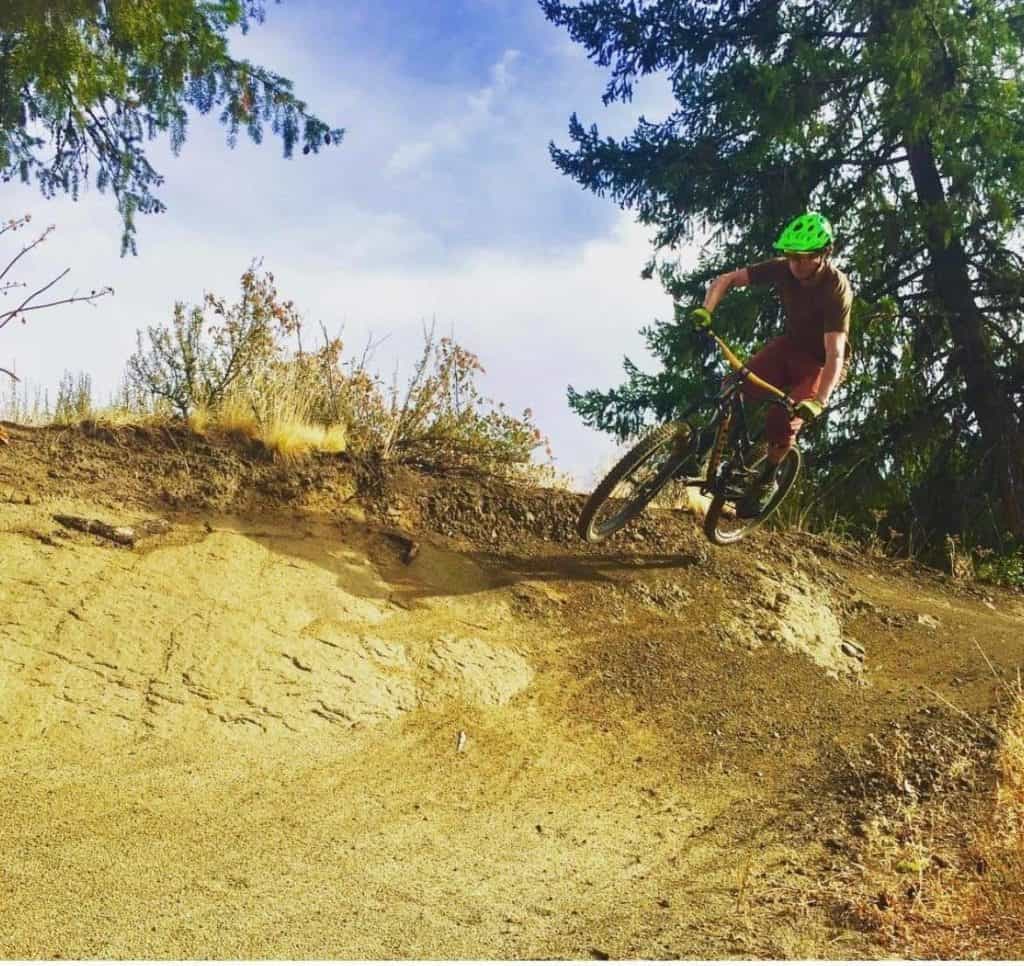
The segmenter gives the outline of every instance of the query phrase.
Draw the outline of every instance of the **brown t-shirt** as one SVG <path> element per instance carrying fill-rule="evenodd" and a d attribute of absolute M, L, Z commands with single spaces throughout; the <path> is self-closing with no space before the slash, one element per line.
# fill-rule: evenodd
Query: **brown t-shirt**
<path fill-rule="evenodd" d="M 803 285 L 790 273 L 786 258 L 777 258 L 747 267 L 750 283 L 757 285 L 773 285 L 782 303 L 786 319 L 786 333 L 796 345 L 824 363 L 825 359 L 824 332 L 848 332 L 852 297 L 850 284 L 845 274 L 827 262 L 810 285 Z"/>

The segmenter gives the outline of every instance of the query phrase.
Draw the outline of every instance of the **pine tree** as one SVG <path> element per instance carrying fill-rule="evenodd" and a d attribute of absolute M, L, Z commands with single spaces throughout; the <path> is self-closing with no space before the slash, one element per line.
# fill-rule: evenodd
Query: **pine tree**
<path fill-rule="evenodd" d="M 153 192 L 164 180 L 146 158 L 146 143 L 166 133 L 176 154 L 185 142 L 189 107 L 203 114 L 216 108 L 233 147 L 242 128 L 255 143 L 261 141 L 265 124 L 280 138 L 287 158 L 298 144 L 306 154 L 339 142 L 343 135 L 308 112 L 306 104 L 293 94 L 291 82 L 263 67 L 230 57 L 226 34 L 233 26 L 245 30 L 265 17 L 264 0 L 4 0 L 0 7 L 0 179 L 36 183 L 45 197 L 64 191 L 76 198 L 82 185 L 94 179 L 100 190 L 111 189 L 123 221 L 122 252 L 135 251 L 135 214 L 161 212 L 165 207 Z"/>
<path fill-rule="evenodd" d="M 1024 538 L 1024 269 L 1018 228 L 1024 209 L 1024 9 L 1018 0 L 658 0 L 540 0 L 544 11 L 610 73 L 603 101 L 628 101 L 639 78 L 659 72 L 668 75 L 678 106 L 662 121 L 640 118 L 632 135 L 618 142 L 571 117 L 572 149 L 550 148 L 557 167 L 589 189 L 612 198 L 655 229 L 656 251 L 647 267 L 677 299 L 697 301 L 714 274 L 771 256 L 771 244 L 786 220 L 810 206 L 827 214 L 838 228 L 840 255 L 856 291 L 851 375 L 837 395 L 839 417 L 830 424 L 827 454 L 831 476 L 864 511 L 873 499 L 915 521 L 933 539 L 978 516 L 993 491 L 1002 509 L 1000 529 Z M 623 435 L 652 414 L 661 419 L 703 383 L 697 344 L 678 322 L 658 320 L 644 332 L 665 371 L 652 377 L 627 364 L 627 381 L 615 391 L 570 392 L 570 403 L 588 424 Z M 716 315 L 718 327 L 748 350 L 779 329 L 764 292 L 731 293 Z M 681 273 L 672 266 L 671 249 L 703 232 L 709 239 L 696 271 Z"/>

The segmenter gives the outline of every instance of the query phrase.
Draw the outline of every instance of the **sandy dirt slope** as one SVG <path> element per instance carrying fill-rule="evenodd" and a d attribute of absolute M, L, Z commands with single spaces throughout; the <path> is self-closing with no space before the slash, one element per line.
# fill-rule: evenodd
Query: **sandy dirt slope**
<path fill-rule="evenodd" d="M 848 810 L 846 759 L 872 733 L 981 712 L 994 703 L 993 672 L 1011 675 L 1022 662 L 1024 607 L 1018 597 L 973 589 L 798 538 L 758 537 L 743 549 L 719 551 L 706 544 L 689 515 L 653 513 L 597 554 L 569 538 L 578 498 L 455 476 L 407 474 L 355 497 L 357 473 L 336 459 L 285 469 L 234 446 L 208 444 L 185 434 L 30 431 L 14 428 L 12 446 L 0 451 L 0 868 L 0 955 L 9 957 L 140 958 L 571 958 L 850 957 L 881 955 L 869 936 L 838 925 L 828 905 L 807 898 Z M 172 529 L 129 548 L 58 525 L 54 513 L 129 525 L 161 517 Z"/>

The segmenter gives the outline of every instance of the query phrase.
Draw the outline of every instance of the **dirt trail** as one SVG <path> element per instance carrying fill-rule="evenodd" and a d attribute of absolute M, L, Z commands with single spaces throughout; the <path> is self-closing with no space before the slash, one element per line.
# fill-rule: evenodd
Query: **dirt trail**
<path fill-rule="evenodd" d="M 654 513 L 598 554 L 567 539 L 577 498 L 458 477 L 406 476 L 360 501 L 351 468 L 328 459 L 298 471 L 266 464 L 258 455 L 173 434 L 90 434 L 12 429 L 13 446 L 0 452 L 0 797 L 0 956 L 23 958 L 854 958 L 881 954 L 869 936 L 837 926 L 829 909 L 806 899 L 849 806 L 842 789 L 847 753 L 895 723 L 984 711 L 993 704 L 993 670 L 1011 676 L 1022 662 L 1022 599 L 973 590 L 813 542 L 760 536 L 743 550 L 716 551 L 705 543 L 692 516 Z M 54 513 L 96 517 L 118 525 L 164 516 L 173 528 L 130 549 L 55 524 Z"/>

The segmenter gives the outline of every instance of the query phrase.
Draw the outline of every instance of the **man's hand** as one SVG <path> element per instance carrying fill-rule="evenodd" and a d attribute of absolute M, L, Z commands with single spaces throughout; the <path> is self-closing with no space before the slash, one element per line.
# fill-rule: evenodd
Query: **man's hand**
<path fill-rule="evenodd" d="M 820 417 L 825 407 L 816 398 L 807 398 L 798 403 L 794 409 L 794 416 L 810 423 Z"/>
<path fill-rule="evenodd" d="M 712 322 L 711 313 L 703 307 L 697 307 L 690 312 L 689 319 L 694 328 L 698 331 L 705 331 L 710 329 Z"/>

